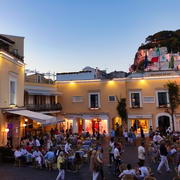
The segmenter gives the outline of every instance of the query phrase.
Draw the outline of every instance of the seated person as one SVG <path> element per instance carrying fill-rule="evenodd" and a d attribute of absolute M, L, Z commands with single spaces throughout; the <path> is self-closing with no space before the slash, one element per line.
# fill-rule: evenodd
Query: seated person
<path fill-rule="evenodd" d="M 14 153 L 15 160 L 16 159 L 21 159 L 22 157 L 22 152 L 21 152 L 19 147 L 17 147 Z"/>
<path fill-rule="evenodd" d="M 26 160 L 27 154 L 28 153 L 26 149 L 25 149 L 23 145 L 20 149 L 23 159 Z"/>
<path fill-rule="evenodd" d="M 131 164 L 127 164 L 127 168 L 128 169 L 124 170 L 123 171 L 119 176 L 119 178 L 121 178 L 125 175 L 129 175 L 136 176 L 136 175 L 134 168 L 133 170 Z"/>
<path fill-rule="evenodd" d="M 55 156 L 55 155 L 51 148 L 50 148 L 48 152 L 46 153 L 44 157 L 45 159 L 45 165 L 47 169 L 48 167 L 50 171 L 51 170 L 53 162 L 54 162 Z"/>
<path fill-rule="evenodd" d="M 27 153 L 26 157 L 27 163 L 32 163 L 33 157 L 32 150 L 28 150 L 30 151 L 27 151 Z"/>
<path fill-rule="evenodd" d="M 145 177 L 150 175 L 148 168 L 145 166 L 144 167 L 144 163 L 140 162 L 138 163 L 139 167 L 138 171 L 139 170 L 137 177 L 140 179 L 144 179 Z"/>

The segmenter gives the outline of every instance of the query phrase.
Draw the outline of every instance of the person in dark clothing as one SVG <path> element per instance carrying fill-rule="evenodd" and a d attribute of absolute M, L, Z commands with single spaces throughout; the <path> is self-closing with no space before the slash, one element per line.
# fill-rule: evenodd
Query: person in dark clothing
<path fill-rule="evenodd" d="M 142 126 L 140 127 L 141 137 L 143 140 L 145 137 L 144 132 Z"/>
<path fill-rule="evenodd" d="M 161 160 L 159 165 L 157 169 L 158 172 L 161 173 L 160 170 L 161 169 L 164 164 L 165 166 L 167 171 L 169 172 L 170 170 L 167 157 L 168 154 L 167 149 L 165 145 L 165 143 L 166 142 L 162 141 L 160 147 L 160 152 Z"/>

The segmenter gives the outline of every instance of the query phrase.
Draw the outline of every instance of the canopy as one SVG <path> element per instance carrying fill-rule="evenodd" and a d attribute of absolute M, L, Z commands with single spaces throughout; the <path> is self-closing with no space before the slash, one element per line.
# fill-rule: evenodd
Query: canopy
<path fill-rule="evenodd" d="M 27 117 L 40 123 L 43 125 L 55 124 L 59 122 L 63 122 L 64 121 L 56 118 L 57 117 L 47 115 L 37 112 L 26 110 L 7 110 L 6 112 L 13 114 L 15 114 Z"/>
<path fill-rule="evenodd" d="M 108 120 L 109 119 L 108 115 L 104 114 L 92 114 L 80 115 L 74 114 L 70 114 L 65 116 L 69 119 L 73 119 L 80 118 L 87 120 L 92 120 L 94 118 L 100 118 L 102 120 Z"/>
<path fill-rule="evenodd" d="M 34 89 L 25 89 L 26 93 L 27 91 L 29 95 L 38 95 L 53 96 L 60 95 L 63 93 L 52 90 L 48 90 Z"/>

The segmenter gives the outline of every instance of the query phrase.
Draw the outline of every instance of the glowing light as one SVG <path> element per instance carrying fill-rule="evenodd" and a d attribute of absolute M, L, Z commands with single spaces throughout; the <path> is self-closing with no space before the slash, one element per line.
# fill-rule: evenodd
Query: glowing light
<path fill-rule="evenodd" d="M 108 82 L 109 85 L 114 85 L 116 83 L 112 80 L 111 80 L 109 81 Z"/>
<path fill-rule="evenodd" d="M 7 134 L 9 131 L 9 129 L 7 128 L 4 130 Z"/>
<path fill-rule="evenodd" d="M 42 123 L 37 122 L 37 125 L 40 125 Z"/>
<path fill-rule="evenodd" d="M 23 127 L 26 127 L 26 124 L 23 124 Z"/>
<path fill-rule="evenodd" d="M 25 119 L 25 122 L 28 122 L 28 119 Z"/>
<path fill-rule="evenodd" d="M 71 80 L 70 84 L 73 85 L 76 83 L 72 81 Z"/>

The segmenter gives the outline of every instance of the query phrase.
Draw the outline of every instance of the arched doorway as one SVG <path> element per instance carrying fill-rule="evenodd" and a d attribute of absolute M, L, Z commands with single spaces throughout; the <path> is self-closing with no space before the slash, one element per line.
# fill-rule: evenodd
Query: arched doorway
<path fill-rule="evenodd" d="M 159 116 L 158 119 L 158 126 L 161 133 L 164 134 L 166 133 L 166 130 L 169 126 L 170 128 L 170 120 L 169 116 L 164 116 L 166 115 L 162 116 Z"/>

